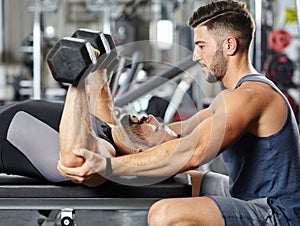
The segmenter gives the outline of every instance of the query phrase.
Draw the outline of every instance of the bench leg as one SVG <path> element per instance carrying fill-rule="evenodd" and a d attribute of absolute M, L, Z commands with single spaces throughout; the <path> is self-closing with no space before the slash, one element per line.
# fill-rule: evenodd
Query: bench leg
<path fill-rule="evenodd" d="M 75 226 L 75 221 L 74 223 L 75 215 L 75 210 L 74 210 L 70 208 L 64 208 L 62 209 L 61 210 L 61 225 L 64 226 Z"/>
<path fill-rule="evenodd" d="M 75 215 L 75 210 L 74 210 L 70 208 L 62 208 L 64 209 L 56 210 L 51 210 L 51 211 L 47 217 L 46 219 L 38 219 L 38 224 L 41 226 L 76 226 L 75 221 L 74 223 Z"/>
<path fill-rule="evenodd" d="M 49 214 L 46 217 L 48 218 L 44 219 L 38 219 L 38 224 L 41 226 L 56 226 L 60 225 L 60 222 L 58 223 L 59 220 L 60 210 L 51 210 Z"/>

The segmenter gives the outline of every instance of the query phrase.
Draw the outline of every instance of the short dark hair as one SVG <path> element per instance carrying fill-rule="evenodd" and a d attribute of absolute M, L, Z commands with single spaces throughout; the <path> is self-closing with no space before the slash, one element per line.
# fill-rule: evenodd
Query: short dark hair
<path fill-rule="evenodd" d="M 221 0 L 219 1 L 213 1 L 207 5 L 201 6 L 196 10 L 190 18 L 188 23 L 190 27 L 195 28 L 199 25 L 207 26 L 208 30 L 214 32 L 219 38 L 226 36 L 230 34 L 236 38 L 239 44 L 239 50 L 248 50 L 254 35 L 255 27 L 255 23 L 251 14 L 248 10 L 246 3 L 237 1 L 229 0 Z"/>

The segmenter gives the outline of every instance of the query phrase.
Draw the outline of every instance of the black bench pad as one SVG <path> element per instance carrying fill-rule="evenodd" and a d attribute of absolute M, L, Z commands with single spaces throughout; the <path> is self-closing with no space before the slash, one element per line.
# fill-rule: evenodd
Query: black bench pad
<path fill-rule="evenodd" d="M 120 184 L 113 182 L 108 182 L 96 188 L 90 188 L 69 182 L 62 184 L 53 184 L 30 178 L 15 176 L 6 176 L 0 175 L 0 209 L 39 209 L 60 208 L 101 209 L 147 209 L 154 202 L 162 198 L 187 197 L 191 197 L 191 187 L 186 174 L 181 174 L 176 176 L 155 184 L 140 186 L 132 186 Z"/>

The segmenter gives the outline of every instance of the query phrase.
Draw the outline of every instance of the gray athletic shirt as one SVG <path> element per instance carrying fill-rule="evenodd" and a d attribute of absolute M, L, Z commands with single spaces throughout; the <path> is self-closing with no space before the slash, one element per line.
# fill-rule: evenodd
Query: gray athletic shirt
<path fill-rule="evenodd" d="M 273 83 L 262 75 L 252 74 L 244 77 L 237 83 L 236 88 L 240 86 L 243 82 L 248 81 L 262 82 L 269 85 L 283 96 L 287 105 L 288 111 L 285 122 L 281 129 L 271 136 L 265 137 L 257 137 L 247 134 L 243 136 L 240 140 L 222 154 L 229 174 L 230 182 L 230 192 L 232 196 L 244 200 L 248 200 L 267 197 L 271 206 L 275 211 L 278 219 L 281 225 L 300 225 L 300 157 L 299 134 L 297 123 L 287 100 L 284 96 Z"/>

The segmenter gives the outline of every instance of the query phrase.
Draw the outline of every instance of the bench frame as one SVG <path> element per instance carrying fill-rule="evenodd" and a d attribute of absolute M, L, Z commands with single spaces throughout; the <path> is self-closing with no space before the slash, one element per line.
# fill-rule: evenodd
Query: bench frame
<path fill-rule="evenodd" d="M 52 184 L 34 179 L 25 177 L 15 176 L 9 176 L 0 174 L 0 210 L 52 210 L 52 211 L 42 225 L 57 225 L 53 223 L 55 222 L 60 214 L 61 225 L 74 225 L 75 213 L 75 209 L 98 210 L 148 210 L 153 203 L 161 199 L 179 197 L 191 197 L 191 182 L 188 174 L 180 174 L 158 183 L 149 185 L 133 186 L 120 184 L 113 182 L 108 182 L 96 188 L 90 188 L 69 182 L 62 184 Z M 138 181 L 144 181 L 141 177 Z"/>

